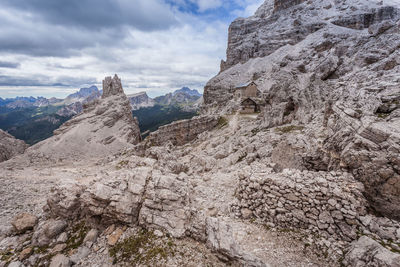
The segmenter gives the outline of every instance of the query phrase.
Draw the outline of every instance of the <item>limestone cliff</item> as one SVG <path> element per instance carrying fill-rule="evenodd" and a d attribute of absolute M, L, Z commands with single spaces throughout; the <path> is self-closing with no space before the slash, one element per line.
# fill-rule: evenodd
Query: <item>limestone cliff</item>
<path fill-rule="evenodd" d="M 324 170 L 344 170 L 352 172 L 366 187 L 366 195 L 376 210 L 391 217 L 400 218 L 400 112 L 398 79 L 400 48 L 400 6 L 394 2 L 360 1 L 274 1 L 267 0 L 251 18 L 240 18 L 234 21 L 230 27 L 226 62 L 221 64 L 221 72 L 206 85 L 204 96 L 204 113 L 218 112 L 227 113 L 237 111 L 239 103 L 234 98 L 236 85 L 255 80 L 265 105 L 260 115 L 261 125 L 267 128 L 294 122 L 309 126 L 313 129 L 307 134 L 317 136 L 314 140 L 301 150 L 303 161 L 297 168 Z M 293 147 L 282 145 L 290 156 Z"/>

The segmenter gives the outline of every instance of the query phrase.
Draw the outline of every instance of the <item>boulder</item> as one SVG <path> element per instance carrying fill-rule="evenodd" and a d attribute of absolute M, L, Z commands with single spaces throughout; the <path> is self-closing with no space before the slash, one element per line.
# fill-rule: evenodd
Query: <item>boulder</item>
<path fill-rule="evenodd" d="M 49 266 L 50 267 L 69 267 L 71 266 L 71 262 L 69 258 L 64 255 L 60 254 L 59 254 L 54 257 L 53 257 Z"/>
<path fill-rule="evenodd" d="M 38 221 L 38 218 L 35 216 L 27 213 L 23 213 L 16 216 L 11 223 L 17 233 L 21 234 L 27 231 L 27 230 L 31 230 L 34 228 Z"/>

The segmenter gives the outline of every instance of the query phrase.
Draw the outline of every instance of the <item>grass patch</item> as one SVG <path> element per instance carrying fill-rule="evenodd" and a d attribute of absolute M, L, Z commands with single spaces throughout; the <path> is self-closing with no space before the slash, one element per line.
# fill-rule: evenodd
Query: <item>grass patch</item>
<path fill-rule="evenodd" d="M 76 249 L 82 245 L 84 240 L 89 230 L 84 221 L 81 222 L 73 227 L 72 232 L 66 243 L 67 246 L 65 250 L 68 251 L 75 249 Z"/>
<path fill-rule="evenodd" d="M 113 264 L 124 262 L 128 263 L 133 266 L 142 265 L 140 264 L 146 265 L 153 266 L 161 260 L 166 260 L 169 255 L 174 255 L 175 251 L 174 249 L 175 245 L 171 239 L 168 240 L 168 242 L 160 244 L 160 242 L 156 242 L 157 238 L 153 232 L 142 229 L 137 233 L 130 237 L 118 243 L 110 249 L 109 254 L 113 259 Z"/>
<path fill-rule="evenodd" d="M 120 161 L 116 166 L 117 171 L 118 170 L 122 169 L 122 168 L 127 166 L 129 163 L 129 161 L 127 160 L 122 160 L 124 161 Z"/>
<path fill-rule="evenodd" d="M 14 253 L 10 250 L 6 250 L 8 251 L 4 251 L 0 252 L 0 260 L 5 262 L 9 262 L 14 255 Z"/>
<path fill-rule="evenodd" d="M 383 119 L 387 118 L 390 114 L 391 113 L 376 113 L 377 117 Z"/>
<path fill-rule="evenodd" d="M 300 131 L 304 129 L 306 127 L 302 126 L 290 125 L 289 126 L 281 127 L 275 129 L 276 132 L 283 133 L 289 133 L 295 131 Z"/>
<path fill-rule="evenodd" d="M 228 121 L 226 117 L 221 116 L 218 121 L 217 125 L 220 129 L 221 128 L 225 126 L 228 125 Z"/>

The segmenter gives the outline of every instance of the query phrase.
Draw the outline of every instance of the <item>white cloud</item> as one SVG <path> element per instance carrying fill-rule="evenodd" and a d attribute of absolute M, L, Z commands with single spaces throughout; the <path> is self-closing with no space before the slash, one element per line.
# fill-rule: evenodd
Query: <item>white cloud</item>
<path fill-rule="evenodd" d="M 0 10 L 1 17 L 13 22 L 12 27 L 5 27 L 0 30 L 0 40 L 2 31 L 10 30 L 10 36 L 16 36 L 13 42 L 21 41 L 18 36 L 26 36 L 34 38 L 38 33 L 48 32 L 46 38 L 53 41 L 55 46 L 47 46 L 43 52 L 49 52 L 39 56 L 34 53 L 24 52 L 21 45 L 21 51 L 0 51 L 1 61 L 21 63 L 18 68 L 0 68 L 0 76 L 8 77 L 17 84 L 18 81 L 39 80 L 43 87 L 21 86 L 0 86 L 0 98 L 22 95 L 44 96 L 48 97 L 55 96 L 61 97 L 69 94 L 72 88 L 76 89 L 87 86 L 86 82 L 95 81 L 96 86 L 101 86 L 101 82 L 104 77 L 116 73 L 121 77 L 126 93 L 133 93 L 146 90 L 151 95 L 166 93 L 184 86 L 201 90 L 208 80 L 218 73 L 221 59 L 225 58 L 225 54 L 229 22 L 222 21 L 217 18 L 211 21 L 207 18 L 179 11 L 176 7 L 167 12 L 173 12 L 174 18 L 178 23 L 168 29 L 146 31 L 133 27 L 126 26 L 117 34 L 113 33 L 112 29 L 100 31 L 90 31 L 73 27 L 66 27 L 47 24 L 43 21 L 37 21 L 34 16 L 30 17 L 26 14 L 6 14 L 7 10 Z M 235 5 L 235 12 L 239 15 L 248 14 L 253 11 L 260 1 L 252 0 L 233 0 Z M 199 10 L 205 11 L 214 9 L 222 5 L 226 8 L 234 3 L 224 0 L 196 0 Z M 52 87 L 47 85 L 59 82 L 68 83 L 68 77 L 72 77 L 68 87 Z M 65 43 L 71 43 L 74 53 L 66 53 Z M 39 38 L 31 40 L 28 44 L 42 46 Z M 184 0 L 172 0 L 176 3 L 180 2 Z M 57 54 L 66 54 L 62 58 Z M 121 2 L 129 0 L 118 0 Z"/>

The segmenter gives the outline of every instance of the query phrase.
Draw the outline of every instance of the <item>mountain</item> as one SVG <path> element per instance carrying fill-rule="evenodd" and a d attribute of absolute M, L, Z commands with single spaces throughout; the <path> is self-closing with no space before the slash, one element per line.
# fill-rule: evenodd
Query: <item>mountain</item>
<path fill-rule="evenodd" d="M 399 69 L 399 49 L 400 37 L 398 23 L 400 16 L 400 10 L 397 6 L 386 5 L 373 1 L 339 1 L 333 5 L 330 1 L 296 4 L 303 1 L 276 1 L 271 9 L 271 1 L 266 1 L 253 17 L 246 19 L 240 18 L 235 20 L 229 28 L 227 60 L 221 63 L 221 72 L 206 85 L 204 95 L 204 104 L 212 109 L 216 107 L 222 112 L 233 112 L 240 107 L 240 99 L 236 98 L 234 90 L 238 85 L 253 81 L 258 88 L 264 127 L 272 127 L 295 122 L 304 125 L 315 125 L 312 131 L 320 132 L 321 137 L 317 151 L 312 152 L 313 144 L 308 142 L 309 149 L 303 151 L 319 158 L 311 160 L 307 164 L 326 170 L 345 169 L 354 174 L 357 179 L 363 182 L 371 205 L 378 211 L 387 216 L 400 218 L 400 198 L 397 192 L 400 184 L 378 171 L 383 168 L 396 177 L 400 175 L 396 167 L 392 167 L 394 158 L 388 157 L 391 151 L 400 149 L 398 139 L 400 135 L 398 101 L 400 97 L 396 75 Z"/>
<path fill-rule="evenodd" d="M 149 98 L 146 92 L 138 92 L 140 93 L 133 94 L 126 96 L 129 98 L 133 112 L 135 110 L 137 110 L 143 107 L 150 107 L 154 106 L 155 102 L 153 99 Z"/>
<path fill-rule="evenodd" d="M 158 105 L 176 106 L 181 107 L 183 110 L 188 111 L 196 111 L 199 107 L 196 103 L 201 97 L 202 95 L 196 90 L 192 90 L 186 87 L 183 87 L 183 88 L 167 94 L 162 96 L 156 97 L 154 99 L 155 103 L 160 104 Z"/>
<path fill-rule="evenodd" d="M 202 96 L 197 90 L 188 88 L 189 87 L 183 87 L 180 89 L 175 91 L 173 94 L 183 93 L 187 94 L 191 96 L 195 96 L 200 97 Z"/>
<path fill-rule="evenodd" d="M 68 95 L 64 100 L 64 104 L 70 104 L 74 103 L 79 102 L 83 103 L 92 101 L 100 97 L 101 96 L 100 92 L 96 86 L 92 86 L 88 88 L 81 88 L 78 92 Z"/>
<path fill-rule="evenodd" d="M 0 164 L 0 192 L 2 197 L 0 219 L 1 257 L 0 264 L 6 266 L 100 266 L 114 264 L 120 266 L 382 266 L 398 267 L 400 260 L 400 92 L 398 87 L 400 66 L 400 14 L 397 1 L 322 0 L 318 1 L 290 0 L 266 0 L 252 17 L 236 19 L 230 26 L 226 61 L 222 62 L 220 72 L 207 83 L 199 116 L 179 121 L 160 127 L 141 142 L 136 120 L 131 115 L 131 101 L 124 95 L 119 77 L 105 78 L 102 98 L 84 105 L 84 111 L 63 125 L 54 136 L 30 148 L 23 154 Z M 174 103 L 174 94 L 161 97 L 161 103 Z M 136 110 L 141 113 L 153 108 L 180 107 L 157 105 Z"/>
<path fill-rule="evenodd" d="M 26 153 L 28 157 L 32 157 L 36 160 L 44 159 L 49 156 L 54 160 L 67 160 L 73 158 L 85 159 L 107 155 L 131 147 L 139 142 L 141 139 L 139 127 L 137 122 L 132 116 L 129 100 L 124 93 L 120 79 L 116 75 L 112 78 L 107 76 L 103 82 L 103 93 L 101 99 L 89 103 L 84 106 L 83 112 L 69 120 L 62 125 L 55 131 L 53 136 L 29 148 Z M 81 98 L 90 95 L 95 91 L 90 91 L 85 89 L 77 95 Z"/>

